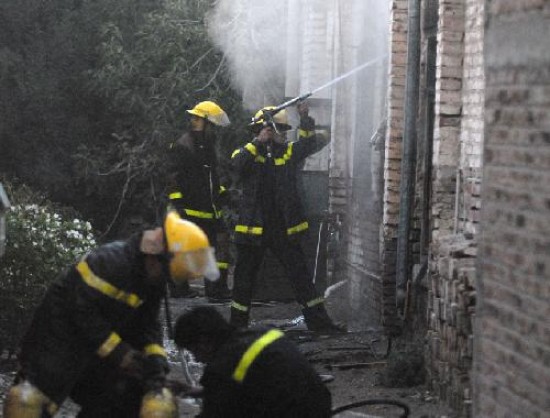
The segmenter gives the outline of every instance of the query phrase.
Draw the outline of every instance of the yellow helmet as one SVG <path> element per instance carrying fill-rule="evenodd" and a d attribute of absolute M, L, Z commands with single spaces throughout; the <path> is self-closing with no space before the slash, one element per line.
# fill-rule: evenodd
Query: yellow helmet
<path fill-rule="evenodd" d="M 214 280 L 218 279 L 220 275 L 214 254 L 214 250 L 210 245 L 208 238 L 204 231 L 194 223 L 183 219 L 179 216 L 177 212 L 172 210 L 167 215 L 164 223 L 164 227 L 167 249 L 169 256 L 169 269 L 172 280 L 179 282 L 204 277 L 210 280 Z"/>
<path fill-rule="evenodd" d="M 204 101 L 197 104 L 193 109 L 187 110 L 188 113 L 195 116 L 206 119 L 215 125 L 224 127 L 229 125 L 230 121 L 227 115 L 223 109 L 218 105 L 214 102 L 210 101 Z"/>
<path fill-rule="evenodd" d="M 272 116 L 272 121 L 276 124 L 278 131 L 283 131 L 290 130 L 292 127 L 288 123 L 288 117 L 286 109 L 282 109 Z M 249 126 L 256 128 L 264 126 L 270 121 L 265 119 L 267 119 L 264 111 L 272 110 L 276 108 L 275 106 L 266 106 L 258 111 L 254 116 Z"/>

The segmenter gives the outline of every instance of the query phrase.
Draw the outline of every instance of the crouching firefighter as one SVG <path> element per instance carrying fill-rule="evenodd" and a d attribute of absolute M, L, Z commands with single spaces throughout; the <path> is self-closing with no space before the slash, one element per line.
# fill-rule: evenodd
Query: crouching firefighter
<path fill-rule="evenodd" d="M 166 385 L 168 365 L 162 342 L 159 314 L 162 299 L 166 294 L 166 276 L 177 282 L 203 277 L 217 278 L 219 274 L 213 253 L 206 235 L 198 226 L 179 217 L 176 212 L 168 212 L 162 227 L 142 231 L 123 241 L 117 241 L 103 245 L 92 251 L 71 267 L 48 290 L 37 310 L 22 343 L 19 357 L 20 369 L 4 403 L 4 418 L 41 418 L 53 416 L 65 399 L 69 397 L 81 407 L 78 417 L 177 417 L 177 410 L 174 398 Z"/>
<path fill-rule="evenodd" d="M 230 325 L 218 311 L 211 307 L 204 306 L 195 308 L 179 317 L 176 323 L 175 342 L 180 347 L 184 347 L 192 352 L 197 360 L 206 364 L 200 383 L 202 388 L 202 408 L 199 418 L 327 418 L 331 416 L 331 394 L 313 367 L 295 344 L 284 336 L 283 332 L 276 329 L 263 328 L 239 329 Z"/>
<path fill-rule="evenodd" d="M 255 139 L 233 152 L 232 160 L 242 187 L 242 193 L 239 205 L 238 222 L 235 228 L 235 240 L 237 251 L 231 312 L 231 324 L 238 327 L 248 326 L 251 303 L 259 270 L 265 251 L 269 248 L 279 260 L 285 269 L 293 287 L 297 302 L 302 305 L 305 322 L 310 331 L 331 332 L 340 330 L 330 319 L 325 309 L 323 298 L 319 296 L 311 280 L 306 261 L 301 239 L 308 229 L 308 223 L 305 217 L 298 189 L 297 171 L 305 158 L 320 150 L 327 143 L 315 133 L 315 121 L 308 115 L 308 107 L 304 104 L 298 109 L 301 117 L 297 141 L 286 142 L 286 133 L 291 127 L 284 109 L 272 114 L 274 107 L 266 107 L 257 112 L 250 125 Z"/>

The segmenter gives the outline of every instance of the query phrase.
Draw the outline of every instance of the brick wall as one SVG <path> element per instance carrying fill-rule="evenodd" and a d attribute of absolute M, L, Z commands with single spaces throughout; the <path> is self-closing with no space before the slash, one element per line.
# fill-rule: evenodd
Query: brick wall
<path fill-rule="evenodd" d="M 475 266 L 477 250 L 475 235 L 479 221 L 480 197 L 480 172 L 483 137 L 483 99 L 484 95 L 483 50 L 483 0 L 439 0 L 438 40 L 436 66 L 436 93 L 432 179 L 431 214 L 431 236 L 429 273 L 427 354 L 429 383 L 439 396 L 462 416 L 470 416 L 472 399 L 471 380 L 470 376 L 473 356 L 473 340 L 472 321 L 475 314 Z"/>
<path fill-rule="evenodd" d="M 405 80 L 407 55 L 407 30 L 408 2 L 404 0 L 395 0 L 391 2 L 390 23 L 390 49 L 387 106 L 387 128 L 385 145 L 383 214 L 382 273 L 383 319 L 386 326 L 390 332 L 394 332 L 397 327 L 395 300 L 395 288 L 397 232 L 399 211 L 399 192 L 404 115 Z"/>
<path fill-rule="evenodd" d="M 484 2 L 477 0 L 466 0 L 466 10 L 464 48 L 464 66 L 462 88 L 462 98 L 463 106 L 461 132 L 460 178 L 461 196 L 458 211 L 458 230 L 467 234 L 477 234 L 479 227 L 481 200 L 480 194 L 481 188 L 481 176 L 484 127 L 484 109 L 485 85 L 483 60 L 484 20 Z"/>
<path fill-rule="evenodd" d="M 433 229 L 432 233 L 433 239 L 449 234 L 453 231 L 455 206 L 455 185 L 460 153 L 460 127 L 462 112 L 462 93 L 464 33 L 464 0 L 439 0 L 439 14 L 437 56 L 436 63 L 436 84 L 434 138 L 433 151 L 432 217 Z"/>
<path fill-rule="evenodd" d="M 550 35 L 550 2 L 541 0 L 501 0 L 487 2 L 486 38 L 486 131 L 483 176 L 482 208 L 478 292 L 478 311 L 475 331 L 474 410 L 477 417 L 495 416 L 548 417 L 550 409 L 550 285 L 549 278 L 550 214 L 550 51 L 547 46 Z"/>

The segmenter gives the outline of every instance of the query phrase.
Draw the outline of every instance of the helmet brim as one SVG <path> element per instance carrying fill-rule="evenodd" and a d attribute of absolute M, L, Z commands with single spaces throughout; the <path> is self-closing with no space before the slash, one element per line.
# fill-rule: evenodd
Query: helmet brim
<path fill-rule="evenodd" d="M 230 121 L 225 111 L 215 115 L 203 114 L 193 109 L 189 109 L 191 110 L 186 110 L 186 112 L 192 115 L 206 120 L 217 126 L 226 127 L 230 125 Z"/>
<path fill-rule="evenodd" d="M 258 132 L 266 126 L 261 122 L 255 122 L 257 123 L 252 123 L 248 124 L 249 129 L 253 132 Z M 285 132 L 291 130 L 292 126 L 287 124 L 281 123 L 275 123 L 277 131 L 281 132 Z"/>

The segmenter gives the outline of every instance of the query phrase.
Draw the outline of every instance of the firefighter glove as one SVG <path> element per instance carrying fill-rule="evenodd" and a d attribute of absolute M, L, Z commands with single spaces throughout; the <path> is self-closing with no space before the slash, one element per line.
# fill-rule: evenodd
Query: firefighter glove
<path fill-rule="evenodd" d="M 315 129 L 315 121 L 312 117 L 305 115 L 301 117 L 300 122 L 300 129 L 307 131 L 314 131 Z"/>
<path fill-rule="evenodd" d="M 130 349 L 123 355 L 119 364 L 119 368 L 125 375 L 136 378 L 141 379 L 144 375 L 144 370 L 145 356 L 140 352 L 134 349 Z"/>
<path fill-rule="evenodd" d="M 150 355 L 145 357 L 143 365 L 143 377 L 145 385 L 148 390 L 158 390 L 166 386 L 166 376 L 168 373 L 169 369 L 167 361 L 165 357 L 158 355 Z"/>
<path fill-rule="evenodd" d="M 173 394 L 168 388 L 159 388 L 161 389 L 148 391 L 143 398 L 139 414 L 139 418 L 175 418 L 179 417 L 177 403 Z"/>

